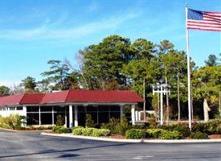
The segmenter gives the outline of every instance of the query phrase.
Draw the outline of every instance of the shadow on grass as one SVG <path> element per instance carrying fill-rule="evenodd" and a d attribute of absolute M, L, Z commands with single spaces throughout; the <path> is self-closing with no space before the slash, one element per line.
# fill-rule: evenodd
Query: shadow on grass
<path fill-rule="evenodd" d="M 46 150 L 38 152 L 30 153 L 17 154 L 7 155 L 0 156 L 0 159 L 5 158 L 3 159 L 7 158 L 11 158 L 22 157 L 38 155 L 52 154 L 61 153 L 65 153 L 69 152 L 68 154 L 63 154 L 57 157 L 59 158 L 63 158 L 74 157 L 79 156 L 78 154 L 74 154 L 70 153 L 70 152 L 74 152 L 82 150 L 93 149 L 101 148 L 110 147 L 122 146 L 132 144 L 130 143 L 123 143 L 121 144 L 111 144 L 99 146 L 95 146 L 87 147 L 72 149 L 56 150 L 50 149 L 52 150 Z"/>

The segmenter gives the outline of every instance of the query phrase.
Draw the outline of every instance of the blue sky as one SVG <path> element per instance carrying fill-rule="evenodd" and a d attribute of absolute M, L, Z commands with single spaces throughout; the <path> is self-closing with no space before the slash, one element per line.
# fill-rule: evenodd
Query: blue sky
<path fill-rule="evenodd" d="M 185 20 L 184 6 L 187 1 L 189 6 L 196 9 L 221 11 L 221 0 L 165 0 L 104 0 L 100 1 L 90 0 L 52 0 L 6 0 L 0 2 L 0 84 L 5 84 L 11 86 L 29 75 L 41 80 L 40 73 L 48 69 L 47 62 L 50 59 L 69 59 L 73 65 L 77 68 L 79 64 L 77 54 L 79 50 L 93 43 L 97 43 L 107 36 L 113 34 L 119 34 L 134 40 L 138 38 L 145 38 L 156 43 L 164 39 L 168 39 L 174 43 L 177 49 L 185 50 L 185 28 L 184 24 Z M 190 31 L 190 37 L 191 55 L 198 66 L 202 64 L 209 54 L 217 54 L 221 52 L 221 39 L 220 33 L 212 32 Z"/>

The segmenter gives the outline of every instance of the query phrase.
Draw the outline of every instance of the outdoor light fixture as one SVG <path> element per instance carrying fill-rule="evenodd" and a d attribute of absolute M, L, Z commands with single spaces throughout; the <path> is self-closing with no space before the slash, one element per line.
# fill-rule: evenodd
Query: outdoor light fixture
<path fill-rule="evenodd" d="M 170 94 L 170 85 L 169 85 L 165 83 L 164 84 L 162 78 L 157 84 L 152 86 L 153 94 L 154 95 L 156 93 L 160 94 L 160 125 L 163 125 L 163 95 Z"/>

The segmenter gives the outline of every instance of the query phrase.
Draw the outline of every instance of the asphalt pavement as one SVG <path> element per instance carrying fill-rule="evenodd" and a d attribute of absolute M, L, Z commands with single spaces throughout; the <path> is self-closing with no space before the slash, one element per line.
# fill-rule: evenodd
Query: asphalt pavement
<path fill-rule="evenodd" d="M 48 136 L 44 136 L 40 135 L 40 132 L 12 132 L 0 131 L 0 161 L 67 161 L 77 160 L 84 161 L 127 161 L 132 160 L 163 161 L 221 161 L 221 143 L 214 143 L 192 144 L 145 144 L 123 143 L 119 143 L 96 141 L 85 140 L 70 138 L 56 137 Z"/>

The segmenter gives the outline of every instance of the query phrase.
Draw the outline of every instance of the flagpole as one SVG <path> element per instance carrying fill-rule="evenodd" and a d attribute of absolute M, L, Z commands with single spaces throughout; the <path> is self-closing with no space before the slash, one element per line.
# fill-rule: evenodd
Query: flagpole
<path fill-rule="evenodd" d="M 190 74 L 191 76 L 190 71 L 191 73 L 190 68 L 190 60 L 189 45 L 189 31 L 187 27 L 188 13 L 188 9 L 189 8 L 185 7 L 186 19 L 186 45 L 187 61 L 187 70 L 188 86 L 188 110 L 189 126 L 190 131 L 192 128 L 192 106 L 191 91 L 191 78 Z"/>

